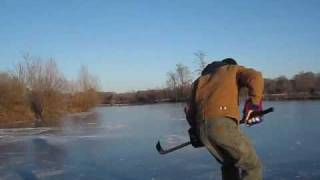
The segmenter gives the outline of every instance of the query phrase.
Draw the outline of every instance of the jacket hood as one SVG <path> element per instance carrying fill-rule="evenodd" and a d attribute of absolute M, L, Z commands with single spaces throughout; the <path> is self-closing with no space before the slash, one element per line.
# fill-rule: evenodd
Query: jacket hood
<path fill-rule="evenodd" d="M 201 77 L 202 76 L 209 74 L 214 74 L 219 68 L 223 66 L 228 65 L 227 63 L 219 61 L 215 61 L 211 63 L 206 66 L 201 73 Z"/>

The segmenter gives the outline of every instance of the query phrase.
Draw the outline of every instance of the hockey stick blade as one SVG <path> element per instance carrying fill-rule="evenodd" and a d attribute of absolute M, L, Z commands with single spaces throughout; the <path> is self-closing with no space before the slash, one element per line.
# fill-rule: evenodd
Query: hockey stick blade
<path fill-rule="evenodd" d="M 158 141 L 156 145 L 156 148 L 159 154 L 163 154 L 161 155 L 167 154 L 171 152 L 175 151 L 191 144 L 191 142 L 189 141 L 174 147 L 169 149 L 163 149 L 160 143 L 160 141 Z"/>

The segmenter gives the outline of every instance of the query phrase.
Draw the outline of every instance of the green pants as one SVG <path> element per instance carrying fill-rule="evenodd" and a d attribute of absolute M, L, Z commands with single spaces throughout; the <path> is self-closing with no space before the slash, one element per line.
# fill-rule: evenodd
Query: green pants
<path fill-rule="evenodd" d="M 200 137 L 202 141 L 209 151 L 215 158 L 219 162 L 222 164 L 222 180 L 262 180 L 262 167 L 260 161 L 257 156 L 255 151 L 248 138 L 241 132 L 239 127 L 235 121 L 229 118 L 220 118 L 216 119 L 205 120 L 199 123 L 200 133 Z"/>

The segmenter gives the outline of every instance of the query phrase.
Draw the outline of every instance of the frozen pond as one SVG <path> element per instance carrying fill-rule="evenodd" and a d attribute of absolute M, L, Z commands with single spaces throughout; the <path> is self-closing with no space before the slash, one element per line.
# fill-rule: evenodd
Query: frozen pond
<path fill-rule="evenodd" d="M 183 104 L 158 104 L 154 105 L 119 107 L 102 107 L 96 108 L 97 118 L 84 120 L 66 121 L 63 127 L 41 128 L 4 129 L 0 130 L 0 179 L 16 180 L 23 179 L 29 180 L 38 179 L 105 179 L 109 180 L 116 179 L 154 180 L 185 179 L 199 180 L 210 179 L 220 179 L 220 167 L 205 149 L 195 149 L 188 147 L 179 151 L 163 156 L 159 155 L 154 148 L 156 142 L 159 138 L 165 147 L 181 143 L 188 140 L 187 133 L 188 125 L 184 119 Z M 276 111 L 272 114 L 266 116 L 264 123 L 250 128 L 242 127 L 252 140 L 263 162 L 265 179 L 272 179 L 276 180 L 285 179 L 289 180 L 298 179 L 320 179 L 320 101 L 291 101 L 289 102 L 266 102 L 265 107 L 274 106 Z"/>

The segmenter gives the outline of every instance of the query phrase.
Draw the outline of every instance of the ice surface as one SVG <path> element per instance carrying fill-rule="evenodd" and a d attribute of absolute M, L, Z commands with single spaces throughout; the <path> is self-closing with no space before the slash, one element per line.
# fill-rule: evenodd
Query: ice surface
<path fill-rule="evenodd" d="M 0 129 L 0 179 L 8 180 L 33 179 L 132 179 L 140 180 L 149 179 L 161 180 L 190 179 L 194 180 L 213 179 L 220 179 L 220 166 L 204 148 L 194 149 L 190 146 L 165 156 L 159 155 L 153 147 L 159 138 L 166 146 L 173 146 L 188 140 L 187 132 L 188 128 L 187 122 L 180 120 L 183 115 L 182 109 L 183 105 L 161 104 L 157 105 L 124 107 L 102 107 L 95 110 L 99 115 L 97 119 L 84 119 L 65 122 L 63 127 L 8 129 Z M 320 102 L 273 102 L 265 106 L 275 106 L 276 112 L 265 117 L 265 122 L 254 127 L 242 129 L 251 139 L 264 165 L 264 174 L 266 180 L 320 179 L 320 146 L 316 137 L 320 137 L 320 128 L 319 113 Z"/>

